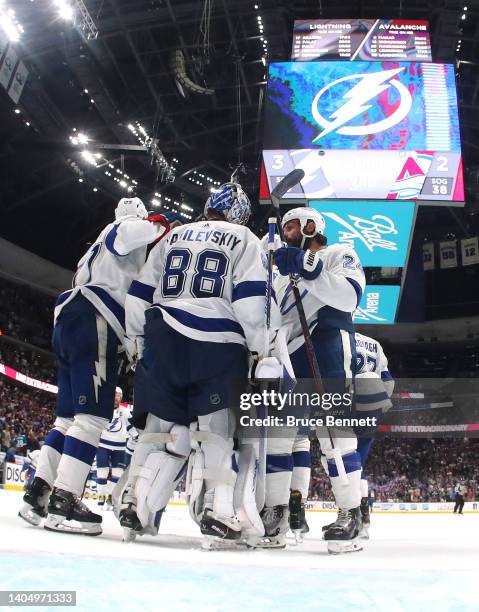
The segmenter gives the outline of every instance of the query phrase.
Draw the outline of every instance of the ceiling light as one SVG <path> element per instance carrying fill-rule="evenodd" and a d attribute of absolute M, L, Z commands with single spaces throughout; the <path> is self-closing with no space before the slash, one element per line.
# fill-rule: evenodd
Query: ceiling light
<path fill-rule="evenodd" d="M 97 192 L 98 190 L 95 186 L 93 189 L 93 192 Z"/>
<path fill-rule="evenodd" d="M 15 114 L 20 114 L 21 111 L 17 108 L 14 110 Z"/>
<path fill-rule="evenodd" d="M 81 183 L 84 181 L 82 180 L 84 179 L 80 178 L 77 180 Z"/>
<path fill-rule="evenodd" d="M 0 17 L 0 26 L 6 35 L 9 41 L 14 42 L 18 42 L 20 38 L 21 34 L 24 30 L 15 17 L 15 14 L 13 10 L 8 10 L 10 11 L 1 12 Z M 0 5 L 0 10 L 4 8 Z"/>
<path fill-rule="evenodd" d="M 74 12 L 72 6 L 65 0 L 54 0 L 54 4 L 57 6 L 59 16 L 63 19 L 69 21 L 73 21 L 74 17 Z"/>

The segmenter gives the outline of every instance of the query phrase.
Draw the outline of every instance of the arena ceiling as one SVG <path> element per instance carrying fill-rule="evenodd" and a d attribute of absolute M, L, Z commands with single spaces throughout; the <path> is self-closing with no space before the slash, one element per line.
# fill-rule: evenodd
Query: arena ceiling
<path fill-rule="evenodd" d="M 479 183 L 479 122 L 479 0 L 372 0 L 368 1 L 306 0 L 69 0 L 76 14 L 74 22 L 59 16 L 59 8 L 68 18 L 67 0 L 0 0 L 0 15 L 13 7 L 16 21 L 24 28 L 15 49 L 30 73 L 18 105 L 13 104 L 4 89 L 0 87 L 1 139 L 0 235 L 64 266 L 73 267 L 86 245 L 111 218 L 115 202 L 126 193 L 136 193 L 151 207 L 179 208 L 187 220 L 196 217 L 211 188 L 227 179 L 237 167 L 239 179 L 254 198 L 257 193 L 262 134 L 262 115 L 267 61 L 290 59 L 293 18 L 319 18 L 388 17 L 430 20 L 434 60 L 456 63 L 464 153 L 471 212 Z M 428 227 L 449 227 L 453 231 L 473 231 L 477 222 L 476 216 L 459 211 L 437 213 L 425 210 L 419 221 Z M 134 148 L 154 138 L 155 155 Z"/>

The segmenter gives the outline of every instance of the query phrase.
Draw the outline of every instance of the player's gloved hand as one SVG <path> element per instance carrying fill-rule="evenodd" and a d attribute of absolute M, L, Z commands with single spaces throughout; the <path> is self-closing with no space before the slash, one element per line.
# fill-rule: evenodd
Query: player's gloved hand
<path fill-rule="evenodd" d="M 275 251 L 275 263 L 281 275 L 297 274 L 308 280 L 312 280 L 318 277 L 321 272 L 323 264 L 318 252 L 314 252 L 309 250 L 305 251 L 296 247 L 282 247 Z"/>
<path fill-rule="evenodd" d="M 256 385 L 263 383 L 271 383 L 274 389 L 279 390 L 280 383 L 283 371 L 283 367 L 276 357 L 267 357 L 262 359 L 253 359 L 250 372 L 251 384 Z"/>

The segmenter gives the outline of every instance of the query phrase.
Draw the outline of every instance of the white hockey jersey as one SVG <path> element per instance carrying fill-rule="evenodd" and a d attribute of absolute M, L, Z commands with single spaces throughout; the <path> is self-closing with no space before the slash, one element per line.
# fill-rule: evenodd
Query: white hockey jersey
<path fill-rule="evenodd" d="M 125 332 L 125 313 L 124 308 L 126 295 L 132 280 L 136 278 L 146 259 L 147 246 L 164 234 L 165 228 L 159 224 L 149 222 L 134 216 L 125 216 L 106 226 L 78 263 L 77 270 L 73 279 L 73 289 L 60 294 L 55 305 L 54 318 L 55 323 L 63 308 L 69 302 L 80 292 L 89 300 L 108 322 L 122 343 Z"/>
<path fill-rule="evenodd" d="M 334 244 L 319 251 L 319 256 L 324 264 L 319 276 L 312 281 L 299 277 L 298 286 L 310 331 L 314 330 L 318 324 L 323 328 L 333 328 L 342 329 L 353 332 L 352 314 L 359 304 L 365 285 L 365 277 L 359 258 L 353 249 L 346 245 Z M 277 301 L 282 317 L 282 324 L 288 327 L 288 347 L 290 354 L 297 350 L 304 342 L 303 336 L 289 277 L 276 274 L 274 281 L 274 287 Z"/>
<path fill-rule="evenodd" d="M 388 368 L 388 361 L 385 355 L 381 344 L 376 340 L 356 332 L 355 337 L 357 360 L 357 374 L 362 374 L 366 372 L 373 372 L 380 376 L 389 398 L 392 396 L 394 385 L 394 380 Z"/>
<path fill-rule="evenodd" d="M 132 282 L 126 301 L 126 326 L 128 339 L 133 340 L 143 336 L 146 310 L 151 307 L 160 308 L 165 322 L 180 333 L 196 340 L 223 343 L 238 343 L 246 346 L 252 351 L 262 354 L 264 345 L 266 273 L 260 241 L 247 227 L 221 221 L 203 221 L 176 228 L 152 251 L 138 279 Z M 272 320 L 274 330 L 279 328 L 279 313 L 273 301 Z"/>
<path fill-rule="evenodd" d="M 120 406 L 113 411 L 113 415 L 108 427 L 102 431 L 99 444 L 100 447 L 111 450 L 117 450 L 124 451 L 126 448 L 128 435 L 129 421 L 132 412 L 125 406 Z"/>

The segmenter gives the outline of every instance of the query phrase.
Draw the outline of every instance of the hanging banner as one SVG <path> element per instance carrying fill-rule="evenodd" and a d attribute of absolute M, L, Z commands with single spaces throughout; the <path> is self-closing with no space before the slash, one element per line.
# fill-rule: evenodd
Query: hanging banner
<path fill-rule="evenodd" d="M 435 269 L 435 262 L 434 258 L 435 250 L 434 243 L 425 243 L 423 246 L 423 270 L 431 270 Z"/>
<path fill-rule="evenodd" d="M 6 51 L 5 56 L 0 66 L 0 82 L 6 90 L 7 89 L 14 71 L 18 58 L 17 54 L 14 49 L 9 45 Z"/>
<path fill-rule="evenodd" d="M 479 241 L 478 237 L 472 237 L 470 238 L 462 239 L 461 243 L 462 265 L 465 266 L 477 264 L 479 263 Z"/>
<path fill-rule="evenodd" d="M 440 268 L 453 268 L 457 267 L 457 248 L 456 241 L 455 240 L 451 241 L 439 242 L 440 258 Z"/>
<path fill-rule="evenodd" d="M 8 94 L 15 104 L 18 103 L 29 73 L 23 62 L 20 61 L 17 67 L 9 88 Z"/>

